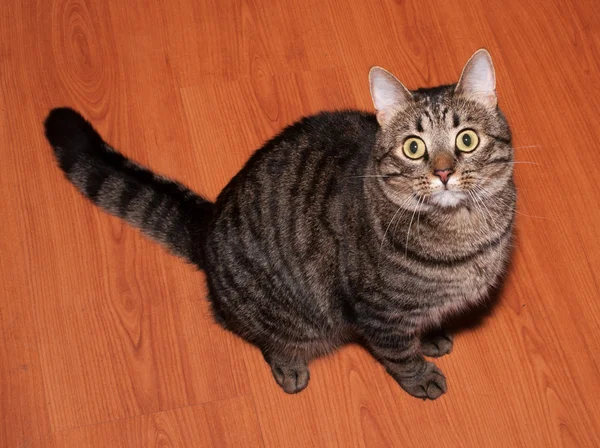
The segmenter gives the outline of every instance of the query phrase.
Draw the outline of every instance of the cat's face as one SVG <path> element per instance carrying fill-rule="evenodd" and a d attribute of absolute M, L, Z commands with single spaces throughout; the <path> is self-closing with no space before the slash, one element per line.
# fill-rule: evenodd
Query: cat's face
<path fill-rule="evenodd" d="M 387 195 L 396 204 L 405 208 L 454 208 L 471 204 L 475 207 L 485 206 L 485 200 L 494 197 L 512 177 L 513 156 L 508 125 L 496 105 L 495 78 L 491 59 L 485 50 L 479 50 L 468 62 L 457 85 L 447 86 L 410 92 L 390 74 L 379 68 L 372 69 L 370 77 L 372 94 L 381 128 L 375 155 L 377 173 Z"/>

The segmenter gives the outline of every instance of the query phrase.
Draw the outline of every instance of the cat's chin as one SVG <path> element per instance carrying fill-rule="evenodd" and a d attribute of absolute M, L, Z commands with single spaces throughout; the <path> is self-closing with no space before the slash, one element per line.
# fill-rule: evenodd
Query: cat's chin
<path fill-rule="evenodd" d="M 443 208 L 457 208 L 466 203 L 467 197 L 465 193 L 457 191 L 444 190 L 433 193 L 429 198 L 429 202 L 434 205 Z"/>

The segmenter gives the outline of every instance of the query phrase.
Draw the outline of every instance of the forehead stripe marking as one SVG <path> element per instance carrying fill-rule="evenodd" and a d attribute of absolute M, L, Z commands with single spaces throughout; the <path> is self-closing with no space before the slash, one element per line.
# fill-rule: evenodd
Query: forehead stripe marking
<path fill-rule="evenodd" d="M 424 128 L 423 130 L 422 122 L 422 118 L 420 115 L 417 119 L 416 124 L 416 128 L 418 132 L 423 132 Z"/>
<path fill-rule="evenodd" d="M 453 125 L 454 127 L 458 127 L 460 123 L 460 120 L 458 115 L 455 111 L 453 114 Z"/>

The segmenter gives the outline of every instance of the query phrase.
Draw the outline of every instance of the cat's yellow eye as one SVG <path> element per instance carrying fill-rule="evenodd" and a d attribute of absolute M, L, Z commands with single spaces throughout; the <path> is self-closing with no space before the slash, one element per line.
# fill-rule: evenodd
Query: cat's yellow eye
<path fill-rule="evenodd" d="M 414 160 L 422 158 L 425 154 L 426 148 L 425 142 L 421 139 L 417 137 L 411 137 L 406 139 L 403 145 L 403 151 L 405 155 L 409 158 Z"/>
<path fill-rule="evenodd" d="M 463 130 L 457 135 L 456 142 L 456 147 L 459 151 L 464 152 L 471 152 L 475 150 L 478 146 L 479 142 L 479 138 L 475 131 L 471 130 Z"/>

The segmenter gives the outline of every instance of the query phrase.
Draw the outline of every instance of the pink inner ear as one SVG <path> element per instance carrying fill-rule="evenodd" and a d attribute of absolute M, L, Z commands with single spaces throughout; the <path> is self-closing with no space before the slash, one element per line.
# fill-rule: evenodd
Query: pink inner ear
<path fill-rule="evenodd" d="M 395 111 L 404 108 L 405 104 L 410 101 L 411 95 L 401 82 L 395 78 L 392 74 L 378 67 L 371 69 L 370 76 L 371 92 L 373 103 L 377 112 L 377 119 L 381 126 L 390 119 Z"/>
<path fill-rule="evenodd" d="M 478 50 L 468 62 L 464 69 L 455 92 L 468 96 L 472 95 L 478 97 L 485 103 L 496 103 L 495 84 L 495 74 L 493 64 L 489 55 L 486 50 Z"/>
<path fill-rule="evenodd" d="M 388 111 L 387 114 L 385 110 L 381 110 L 376 112 L 376 117 L 378 122 L 382 127 L 389 119 L 391 114 Z"/>

